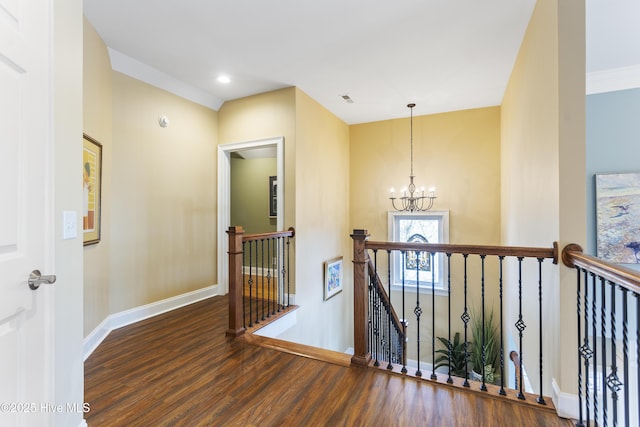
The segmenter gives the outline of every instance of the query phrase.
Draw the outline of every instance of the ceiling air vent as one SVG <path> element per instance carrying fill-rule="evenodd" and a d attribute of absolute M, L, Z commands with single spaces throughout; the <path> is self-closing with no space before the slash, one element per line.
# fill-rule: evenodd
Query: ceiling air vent
<path fill-rule="evenodd" d="M 350 96 L 345 94 L 346 95 L 341 95 L 341 98 L 344 100 L 348 103 L 352 103 L 354 102 L 351 98 Z"/>

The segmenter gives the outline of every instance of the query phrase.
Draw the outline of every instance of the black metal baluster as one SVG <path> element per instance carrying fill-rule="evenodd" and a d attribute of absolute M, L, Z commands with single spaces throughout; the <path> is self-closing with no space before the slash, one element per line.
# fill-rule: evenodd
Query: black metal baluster
<path fill-rule="evenodd" d="M 468 337 L 468 325 L 470 318 L 468 311 L 467 292 L 468 287 L 467 272 L 467 268 L 468 254 L 463 254 L 464 260 L 464 276 L 463 280 L 464 290 L 464 311 L 461 317 L 464 324 L 464 342 L 465 360 L 464 358 L 465 366 L 465 379 L 463 383 L 463 387 L 470 387 L 469 379 L 468 364 L 469 360 Z"/>
<path fill-rule="evenodd" d="M 576 427 L 585 427 L 583 420 L 583 394 L 582 389 L 583 383 L 582 370 L 581 331 L 581 303 L 582 299 L 581 294 L 581 277 L 580 270 L 576 268 L 577 282 L 577 322 L 578 366 L 578 402 L 579 418 Z"/>
<path fill-rule="evenodd" d="M 422 311 L 420 306 L 419 295 L 420 295 L 419 288 L 419 262 L 416 262 L 416 306 L 414 310 L 414 313 L 416 317 L 416 322 L 417 338 L 416 342 L 417 346 L 417 368 L 415 376 L 420 377 L 423 375 L 420 369 L 420 319 Z M 416 259 L 417 260 L 419 259 L 420 253 L 419 251 L 415 251 Z"/>
<path fill-rule="evenodd" d="M 523 332 L 526 326 L 523 320 L 522 311 L 522 265 L 523 257 L 518 257 L 518 297 L 519 309 L 518 320 L 515 325 L 519 332 L 519 371 L 521 376 L 521 380 L 519 386 L 519 391 L 516 397 L 521 400 L 525 400 L 525 396 L 523 392 L 523 380 L 522 376 L 523 370 Z"/>
<path fill-rule="evenodd" d="M 262 315 L 261 320 L 265 320 L 265 271 L 264 257 L 265 253 L 264 248 L 264 239 L 260 239 L 261 245 L 261 280 L 262 296 L 261 294 L 262 302 Z"/>
<path fill-rule="evenodd" d="M 389 341 L 389 361 L 387 367 L 388 371 L 393 369 L 391 350 L 392 350 L 391 329 L 391 305 L 392 307 L 391 300 L 391 264 L 392 260 L 391 259 L 391 251 L 387 249 L 387 262 L 388 284 L 388 290 L 389 306 L 387 310 L 388 329 Z"/>
<path fill-rule="evenodd" d="M 273 238 L 269 238 L 267 241 L 267 317 L 271 317 L 271 315 L 276 313 L 273 311 L 272 313 L 272 305 L 271 301 L 273 292 L 272 285 L 272 274 L 271 274 L 273 267 L 272 253 L 271 253 Z"/>
<path fill-rule="evenodd" d="M 448 301 L 448 368 L 449 372 L 448 374 L 447 383 L 452 384 L 453 382 L 451 370 L 453 351 L 451 324 L 451 257 L 452 253 L 447 253 L 447 267 Z"/>
<path fill-rule="evenodd" d="M 592 351 L 589 346 L 589 317 L 588 313 L 589 309 L 589 289 L 588 272 L 584 270 L 584 285 L 585 290 L 584 295 L 584 343 L 582 347 L 582 355 L 584 359 L 585 371 L 585 411 L 587 424 L 589 423 L 590 417 L 590 407 L 589 378 L 589 367 L 590 363 L 589 361 L 592 356 Z"/>
<path fill-rule="evenodd" d="M 607 367 L 606 358 L 606 284 L 604 278 L 600 277 L 601 299 L 601 314 L 600 318 L 601 328 L 601 340 L 602 362 L 602 370 L 601 374 L 602 378 L 603 410 L 603 425 L 608 425 L 608 404 L 607 399 L 606 374 Z"/>
<path fill-rule="evenodd" d="M 431 336 L 432 344 L 432 373 L 430 378 L 433 380 L 437 380 L 437 376 L 435 372 L 435 317 L 435 263 L 435 253 L 431 253 L 426 256 L 430 256 L 431 263 L 431 267 L 432 299 L 432 338 Z"/>
<path fill-rule="evenodd" d="M 622 301 L 623 315 L 622 323 L 623 333 L 623 374 L 624 396 L 625 426 L 630 426 L 629 401 L 630 403 L 629 388 L 629 361 L 628 354 L 629 350 L 628 339 L 628 292 L 626 288 L 621 287 L 623 303 Z"/>
<path fill-rule="evenodd" d="M 249 278 L 248 282 L 249 292 L 249 318 L 250 320 L 249 327 L 253 327 L 253 313 L 252 309 L 253 299 L 253 278 L 252 274 L 253 260 L 252 252 L 253 244 L 251 240 L 248 244 L 249 246 Z"/>
<path fill-rule="evenodd" d="M 499 395 L 506 396 L 506 392 L 504 388 L 504 380 L 505 376 L 504 367 L 504 342 L 503 338 L 504 334 L 503 327 L 503 266 L 504 256 L 499 256 L 499 291 L 500 313 L 500 362 L 501 382 L 500 386 Z"/>
<path fill-rule="evenodd" d="M 374 331 L 374 300 L 373 283 L 373 279 L 372 275 L 369 275 L 368 290 L 369 307 L 368 314 L 368 332 L 369 330 L 368 350 L 372 356 L 375 356 L 374 345 L 375 340 Z"/>
<path fill-rule="evenodd" d="M 543 339 L 542 332 L 543 312 L 542 308 L 543 296 L 542 269 L 542 264 L 544 260 L 543 258 L 538 258 L 538 288 L 539 310 L 539 371 L 540 391 L 539 396 L 537 399 L 537 403 L 544 405 L 547 405 L 543 396 Z"/>
<path fill-rule="evenodd" d="M 617 412 L 618 392 L 622 385 L 617 374 L 616 347 L 616 320 L 615 318 L 616 304 L 615 283 L 609 281 L 609 285 L 611 289 L 611 315 L 610 319 L 611 325 L 611 358 L 612 362 L 611 371 L 607 378 L 607 385 L 612 393 L 613 426 L 618 426 L 618 410 Z"/>
<path fill-rule="evenodd" d="M 290 273 L 286 272 L 290 269 L 290 242 L 291 238 L 287 236 L 286 244 L 287 252 L 286 250 L 287 256 L 286 264 L 284 267 L 283 276 L 283 280 L 284 278 L 285 273 L 286 274 L 287 282 L 287 307 L 290 306 L 290 297 L 291 293 L 290 284 Z"/>
<path fill-rule="evenodd" d="M 284 241 L 282 237 L 278 237 L 276 241 L 276 265 L 277 263 L 276 271 L 277 301 L 278 311 L 279 313 L 284 305 L 284 283 L 280 277 L 280 273 L 282 265 L 281 257 L 283 257 L 284 249 Z"/>
<path fill-rule="evenodd" d="M 376 289 L 377 283 L 372 283 L 374 301 L 373 314 L 374 323 L 373 327 L 374 331 L 375 355 L 375 359 L 374 366 L 380 366 L 379 359 L 380 333 L 379 312 L 379 297 L 378 293 Z M 377 249 L 373 249 L 374 257 L 374 274 L 372 280 L 376 281 L 378 276 L 377 261 Z"/>
<path fill-rule="evenodd" d="M 247 243 L 243 242 L 242 247 L 243 247 L 242 256 L 242 279 L 241 283 L 242 289 L 242 300 L 243 322 L 243 326 L 246 330 L 247 325 L 246 324 L 246 303 L 245 305 L 246 297 L 244 284 L 245 276 L 244 268 L 246 261 L 246 244 Z"/>
<path fill-rule="evenodd" d="M 594 389 L 593 396 L 594 400 L 593 407 L 593 419 L 597 422 L 599 417 L 598 390 L 598 343 L 597 339 L 598 335 L 597 330 L 596 309 L 598 303 L 596 299 L 596 276 L 592 274 L 593 286 L 593 299 L 592 303 L 593 311 L 593 346 L 594 350 L 593 355 L 593 385 Z M 605 315 L 605 301 L 604 280 L 600 289 L 600 296 L 602 299 L 602 304 L 600 310 L 600 319 L 601 337 L 600 348 L 602 351 L 602 380 L 603 412 L 605 421 L 607 417 L 607 391 L 604 386 L 605 384 L 604 377 L 606 376 L 607 360 L 605 333 L 605 326 L 606 322 Z"/>
<path fill-rule="evenodd" d="M 404 340 L 407 341 L 408 337 L 406 336 L 408 324 L 405 311 L 405 270 L 404 266 L 406 266 L 406 251 L 402 251 L 401 253 L 402 267 L 403 265 L 402 272 L 402 316 Z M 406 361 L 406 354 L 403 353 L 402 361 L 403 365 L 402 370 L 401 368 L 401 373 L 405 374 L 408 372 L 405 361 Z M 405 349 L 404 342 L 403 344 L 403 349 Z"/>
<path fill-rule="evenodd" d="M 482 364 L 482 383 L 480 389 L 482 391 L 487 391 L 486 382 L 486 346 L 485 337 L 487 333 L 485 329 L 485 285 L 485 261 L 486 255 L 480 255 L 481 263 L 481 302 L 482 324 L 481 350 L 482 352 L 481 356 Z"/>

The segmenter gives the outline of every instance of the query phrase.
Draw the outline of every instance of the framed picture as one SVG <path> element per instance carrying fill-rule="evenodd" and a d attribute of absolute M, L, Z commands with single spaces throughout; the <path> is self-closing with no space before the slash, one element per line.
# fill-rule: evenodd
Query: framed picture
<path fill-rule="evenodd" d="M 100 241 L 101 205 L 101 185 L 102 163 L 102 146 L 99 142 L 87 135 L 83 133 L 83 211 L 82 215 L 83 231 L 83 241 L 84 245 L 96 244 Z"/>
<path fill-rule="evenodd" d="M 338 257 L 325 262 L 324 263 L 324 300 L 327 300 L 343 290 L 343 257 Z"/>
<path fill-rule="evenodd" d="M 269 179 L 269 217 L 277 217 L 277 176 L 270 176 Z"/>
<path fill-rule="evenodd" d="M 640 229 L 638 225 L 640 221 L 640 173 L 623 173 L 621 174 L 600 174 L 596 175 L 597 255 L 600 258 L 617 263 L 640 264 Z"/>

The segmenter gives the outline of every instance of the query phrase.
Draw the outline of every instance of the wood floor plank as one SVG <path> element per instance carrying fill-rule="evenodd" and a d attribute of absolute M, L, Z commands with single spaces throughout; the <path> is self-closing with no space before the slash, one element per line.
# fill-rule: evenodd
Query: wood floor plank
<path fill-rule="evenodd" d="M 85 362 L 85 398 L 91 409 L 85 416 L 90 427 L 149 426 L 401 426 L 569 426 L 574 424 L 549 412 L 430 383 L 426 381 L 387 373 L 381 370 L 351 367 L 344 362 L 349 359 L 335 354 L 327 356 L 331 363 L 322 360 L 323 351 L 314 351 L 306 357 L 299 357 L 305 350 L 305 346 L 292 346 L 287 353 L 284 343 L 255 337 L 231 340 L 225 338 L 227 315 L 227 297 L 214 297 L 113 331 Z"/>

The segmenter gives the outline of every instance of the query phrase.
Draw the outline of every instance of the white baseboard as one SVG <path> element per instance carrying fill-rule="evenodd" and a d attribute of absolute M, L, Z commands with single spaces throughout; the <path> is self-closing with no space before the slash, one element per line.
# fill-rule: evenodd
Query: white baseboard
<path fill-rule="evenodd" d="M 108 335 L 112 330 L 155 316 L 202 300 L 210 297 L 218 295 L 218 284 L 207 287 L 159 301 L 110 315 L 106 318 L 85 338 L 83 343 L 84 359 L 85 361 Z"/>
<path fill-rule="evenodd" d="M 560 389 L 555 379 L 552 379 L 552 399 L 556 408 L 557 415 L 563 418 L 578 419 L 579 415 L 578 396 L 574 394 L 563 392 Z"/>

